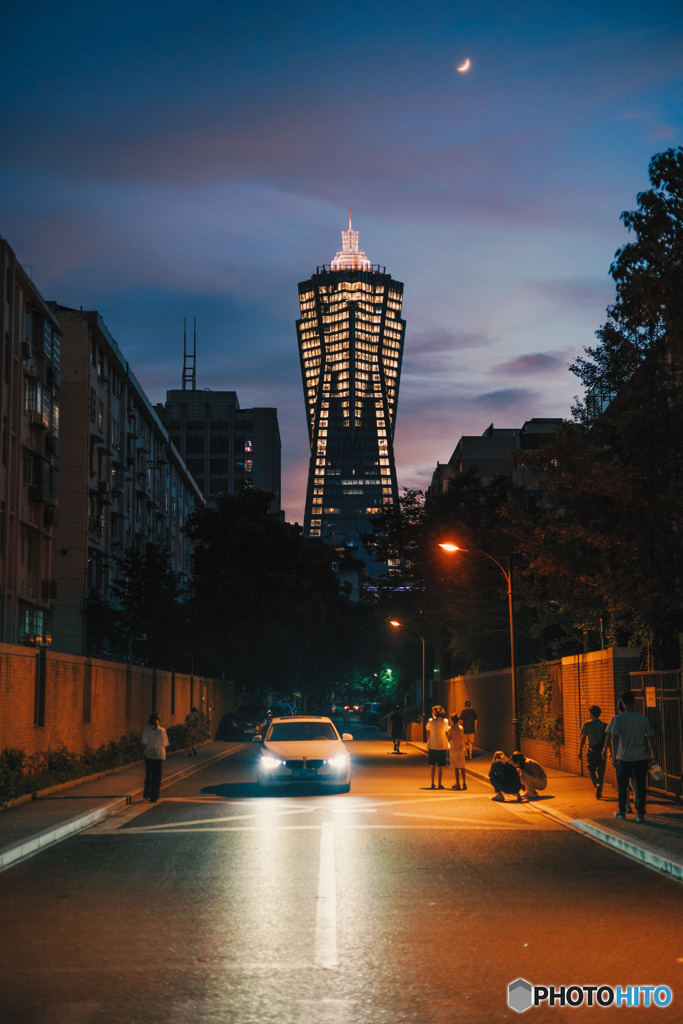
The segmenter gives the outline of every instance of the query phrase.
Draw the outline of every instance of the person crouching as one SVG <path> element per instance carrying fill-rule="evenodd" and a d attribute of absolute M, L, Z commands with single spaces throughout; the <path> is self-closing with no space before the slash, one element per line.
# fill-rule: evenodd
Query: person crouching
<path fill-rule="evenodd" d="M 542 791 L 546 789 L 547 785 L 547 776 L 541 765 L 537 762 L 524 756 L 521 752 L 515 751 L 510 755 L 510 760 L 516 767 L 519 772 L 521 781 L 524 787 L 525 794 L 529 800 L 535 800 L 539 799 L 538 790 Z"/>
<path fill-rule="evenodd" d="M 493 757 L 491 768 L 489 772 L 489 779 L 495 791 L 494 801 L 505 802 L 504 794 L 516 796 L 517 802 L 522 802 L 521 792 L 522 788 L 522 782 L 516 767 L 506 756 L 503 751 L 496 751 Z"/>

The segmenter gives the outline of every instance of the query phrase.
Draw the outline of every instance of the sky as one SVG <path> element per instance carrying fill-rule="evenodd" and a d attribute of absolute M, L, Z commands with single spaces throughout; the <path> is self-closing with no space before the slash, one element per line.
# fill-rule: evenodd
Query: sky
<path fill-rule="evenodd" d="M 532 416 L 568 416 L 581 382 L 567 368 L 593 339 L 615 291 L 608 271 L 615 251 L 629 239 L 619 217 L 648 186 L 647 167 L 653 154 L 683 143 L 683 9 L 678 0 L 490 2 L 349 0 L 344 5 L 313 2 L 115 2 L 105 5 L 37 0 L 5 10 L 0 51 L 0 230 L 46 299 L 99 311 L 153 403 L 181 384 L 183 318 L 198 318 L 197 388 L 236 390 L 241 407 L 277 406 L 283 445 L 283 503 L 288 520 L 302 522 L 309 452 L 296 335 L 298 284 L 335 256 L 351 207 L 362 250 L 403 284 L 406 337 L 395 442 L 399 487 L 427 488 L 437 462 L 447 462 L 461 435 L 482 433 L 488 426 L 519 427 Z M 467 74 L 455 70 L 467 57 L 472 63 Z"/>

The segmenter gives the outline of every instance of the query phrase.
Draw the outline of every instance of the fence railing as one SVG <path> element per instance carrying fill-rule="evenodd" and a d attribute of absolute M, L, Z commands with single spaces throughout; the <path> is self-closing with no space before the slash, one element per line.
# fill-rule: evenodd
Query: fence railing
<path fill-rule="evenodd" d="M 647 716 L 655 732 L 655 752 L 664 773 L 664 778 L 658 782 L 648 775 L 648 790 L 683 799 L 683 734 L 682 671 L 659 671 L 630 673 L 631 687 L 636 698 L 636 709 Z"/>

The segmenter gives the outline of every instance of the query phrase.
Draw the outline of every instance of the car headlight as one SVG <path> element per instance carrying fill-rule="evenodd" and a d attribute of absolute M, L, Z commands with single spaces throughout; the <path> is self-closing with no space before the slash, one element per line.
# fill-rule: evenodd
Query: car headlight
<path fill-rule="evenodd" d="M 272 756 L 262 756 L 261 761 L 261 768 L 268 770 L 272 770 L 281 765 L 285 762 Z"/>
<path fill-rule="evenodd" d="M 349 762 L 349 756 L 346 754 L 342 754 L 329 759 L 325 762 L 330 766 L 334 768 L 343 768 L 347 766 Z"/>

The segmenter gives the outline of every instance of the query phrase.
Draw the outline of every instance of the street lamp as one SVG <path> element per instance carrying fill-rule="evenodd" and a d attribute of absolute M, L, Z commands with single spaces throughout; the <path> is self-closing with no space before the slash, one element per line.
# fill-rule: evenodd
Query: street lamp
<path fill-rule="evenodd" d="M 389 620 L 389 623 L 396 628 L 408 628 L 415 632 L 420 639 L 422 646 L 422 709 L 423 737 L 423 742 L 426 738 L 426 724 L 425 701 L 425 636 L 418 630 L 414 627 L 410 625 L 402 623 L 396 620 Z"/>
<path fill-rule="evenodd" d="M 462 548 L 450 542 L 446 542 L 438 544 L 446 553 L 451 554 L 461 551 L 465 553 L 472 552 L 483 555 L 496 564 L 503 574 L 506 580 L 508 589 L 510 647 L 512 706 L 512 721 L 514 750 L 520 750 L 520 726 L 518 714 L 518 697 L 517 690 L 513 603 L 512 570 L 509 556 L 507 560 L 507 570 L 495 557 L 480 549 L 468 549 Z"/>

